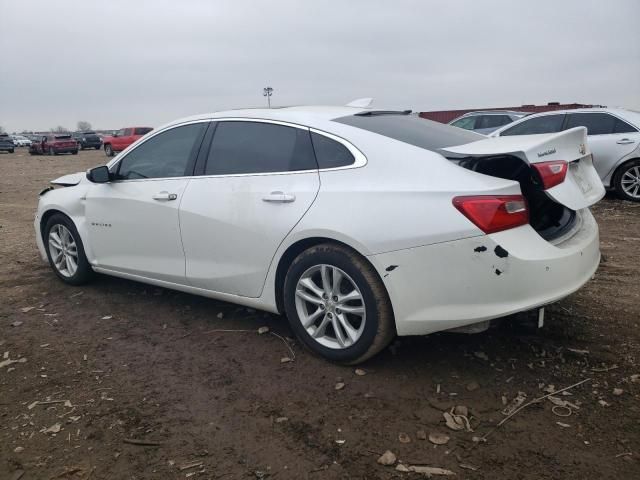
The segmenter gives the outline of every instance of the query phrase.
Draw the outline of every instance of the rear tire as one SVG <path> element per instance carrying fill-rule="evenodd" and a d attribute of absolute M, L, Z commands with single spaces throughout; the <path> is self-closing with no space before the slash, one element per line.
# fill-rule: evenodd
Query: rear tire
<path fill-rule="evenodd" d="M 628 161 L 619 167 L 613 177 L 613 185 L 619 197 L 625 200 L 640 202 L 640 159 L 637 159 Z"/>
<path fill-rule="evenodd" d="M 89 281 L 94 273 L 86 257 L 82 241 L 73 222 L 66 216 L 62 214 L 54 214 L 47 221 L 43 232 L 43 240 L 49 263 L 55 274 L 64 282 L 71 285 L 80 285 Z"/>
<path fill-rule="evenodd" d="M 390 299 L 382 282 L 373 266 L 363 257 L 349 248 L 336 244 L 326 243 L 309 248 L 297 256 L 289 268 L 284 283 L 284 304 L 287 317 L 291 327 L 301 341 L 313 352 L 331 361 L 350 365 L 360 363 L 373 356 L 385 348 L 396 335 Z M 335 278 L 339 281 L 336 287 Z"/>

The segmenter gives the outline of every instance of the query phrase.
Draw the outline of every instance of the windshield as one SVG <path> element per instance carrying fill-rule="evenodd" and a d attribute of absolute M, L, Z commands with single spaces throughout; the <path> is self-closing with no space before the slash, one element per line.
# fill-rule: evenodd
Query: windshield
<path fill-rule="evenodd" d="M 443 148 L 465 144 L 486 138 L 485 136 L 459 128 L 425 119 L 415 115 L 397 114 L 386 114 L 384 115 L 353 115 L 334 119 L 334 121 L 359 128 L 422 148 L 433 151 Z"/>

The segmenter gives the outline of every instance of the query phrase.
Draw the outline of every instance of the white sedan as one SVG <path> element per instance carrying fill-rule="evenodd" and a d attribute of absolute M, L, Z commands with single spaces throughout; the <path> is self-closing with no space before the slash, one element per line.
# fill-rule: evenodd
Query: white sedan
<path fill-rule="evenodd" d="M 13 139 L 15 145 L 19 147 L 29 147 L 32 145 L 32 141 L 26 137 L 25 137 L 21 135 L 12 135 L 12 139 Z"/>
<path fill-rule="evenodd" d="M 587 127 L 589 146 L 592 152 L 594 165 L 605 187 L 615 190 L 622 199 L 640 202 L 640 113 L 632 110 L 605 108 L 591 108 L 545 112 L 529 116 L 494 131 L 490 136 L 524 135 L 554 133 L 580 126 Z"/>
<path fill-rule="evenodd" d="M 363 361 L 383 349 L 395 335 L 422 335 L 446 329 L 478 327 L 497 317 L 539 307 L 571 294 L 591 278 L 599 263 L 598 227 L 588 207 L 601 199 L 605 192 L 591 161 L 584 127 L 544 136 L 491 138 L 403 113 L 348 106 L 237 110 L 186 118 L 156 129 L 103 166 L 59 178 L 42 192 L 34 224 L 39 251 L 61 280 L 74 286 L 85 282 L 96 272 L 131 279 L 286 315 L 294 332 L 310 349 L 333 361 L 352 364 Z"/>

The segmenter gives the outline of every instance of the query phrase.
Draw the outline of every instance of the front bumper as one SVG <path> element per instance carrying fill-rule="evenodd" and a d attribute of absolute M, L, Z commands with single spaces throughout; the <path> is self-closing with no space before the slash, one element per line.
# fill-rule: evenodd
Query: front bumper
<path fill-rule="evenodd" d="M 387 288 L 393 305 L 398 335 L 420 335 L 463 326 L 528 310 L 556 301 L 576 291 L 590 279 L 597 269 L 600 259 L 598 226 L 591 213 L 586 209 L 578 212 L 579 221 L 571 237 L 555 245 L 544 240 L 528 225 L 494 234 L 385 253 L 368 257 L 377 269 Z"/>

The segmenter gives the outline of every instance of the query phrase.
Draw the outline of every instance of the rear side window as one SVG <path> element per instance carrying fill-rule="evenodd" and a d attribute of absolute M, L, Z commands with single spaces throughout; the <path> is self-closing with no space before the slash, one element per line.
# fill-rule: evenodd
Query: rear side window
<path fill-rule="evenodd" d="M 136 128 L 135 131 L 134 135 L 144 135 L 152 131 L 152 128 Z"/>
<path fill-rule="evenodd" d="M 638 131 L 638 130 L 629 124 L 619 119 L 616 119 L 616 122 L 614 126 L 614 130 L 613 133 L 634 133 Z"/>
<path fill-rule="evenodd" d="M 139 179 L 177 177 L 184 176 L 190 158 L 195 155 L 195 151 L 199 144 L 206 125 L 205 123 L 197 123 L 173 128 L 157 135 L 148 140 L 127 154 L 119 163 L 118 174 L 118 179 Z"/>
<path fill-rule="evenodd" d="M 616 118 L 610 115 L 603 113 L 569 113 L 565 129 L 567 129 L 582 126 L 587 127 L 587 135 L 596 135 L 609 134 L 613 133 Z"/>
<path fill-rule="evenodd" d="M 569 113 L 566 128 L 570 128 L 583 126 L 587 128 L 588 135 L 599 135 L 617 133 L 624 133 L 633 132 L 634 130 L 631 126 L 611 115 L 606 113 Z"/>
<path fill-rule="evenodd" d="M 129 128 L 128 129 L 124 129 L 123 137 L 124 136 L 129 136 L 133 135 L 133 129 Z"/>
<path fill-rule="evenodd" d="M 475 127 L 476 129 L 493 128 L 497 128 L 504 125 L 508 124 L 512 122 L 511 118 L 507 115 L 484 115 L 479 117 Z"/>
<path fill-rule="evenodd" d="M 224 121 L 217 124 L 205 168 L 205 175 L 221 175 L 284 172 L 317 169 L 310 137 L 308 130 L 274 124 L 259 122 L 231 121 Z"/>
<path fill-rule="evenodd" d="M 312 132 L 311 137 L 319 169 L 344 167 L 355 163 L 355 159 L 351 152 L 342 144 L 323 135 Z"/>
<path fill-rule="evenodd" d="M 521 135 L 551 133 L 555 133 L 561 131 L 564 118 L 564 114 L 558 114 L 556 115 L 547 115 L 528 119 L 500 133 L 500 136 Z"/>
<path fill-rule="evenodd" d="M 475 124 L 477 120 L 477 117 L 473 116 L 469 117 L 465 117 L 457 120 L 450 124 L 452 125 L 461 128 L 469 130 L 473 130 L 475 128 Z"/>

